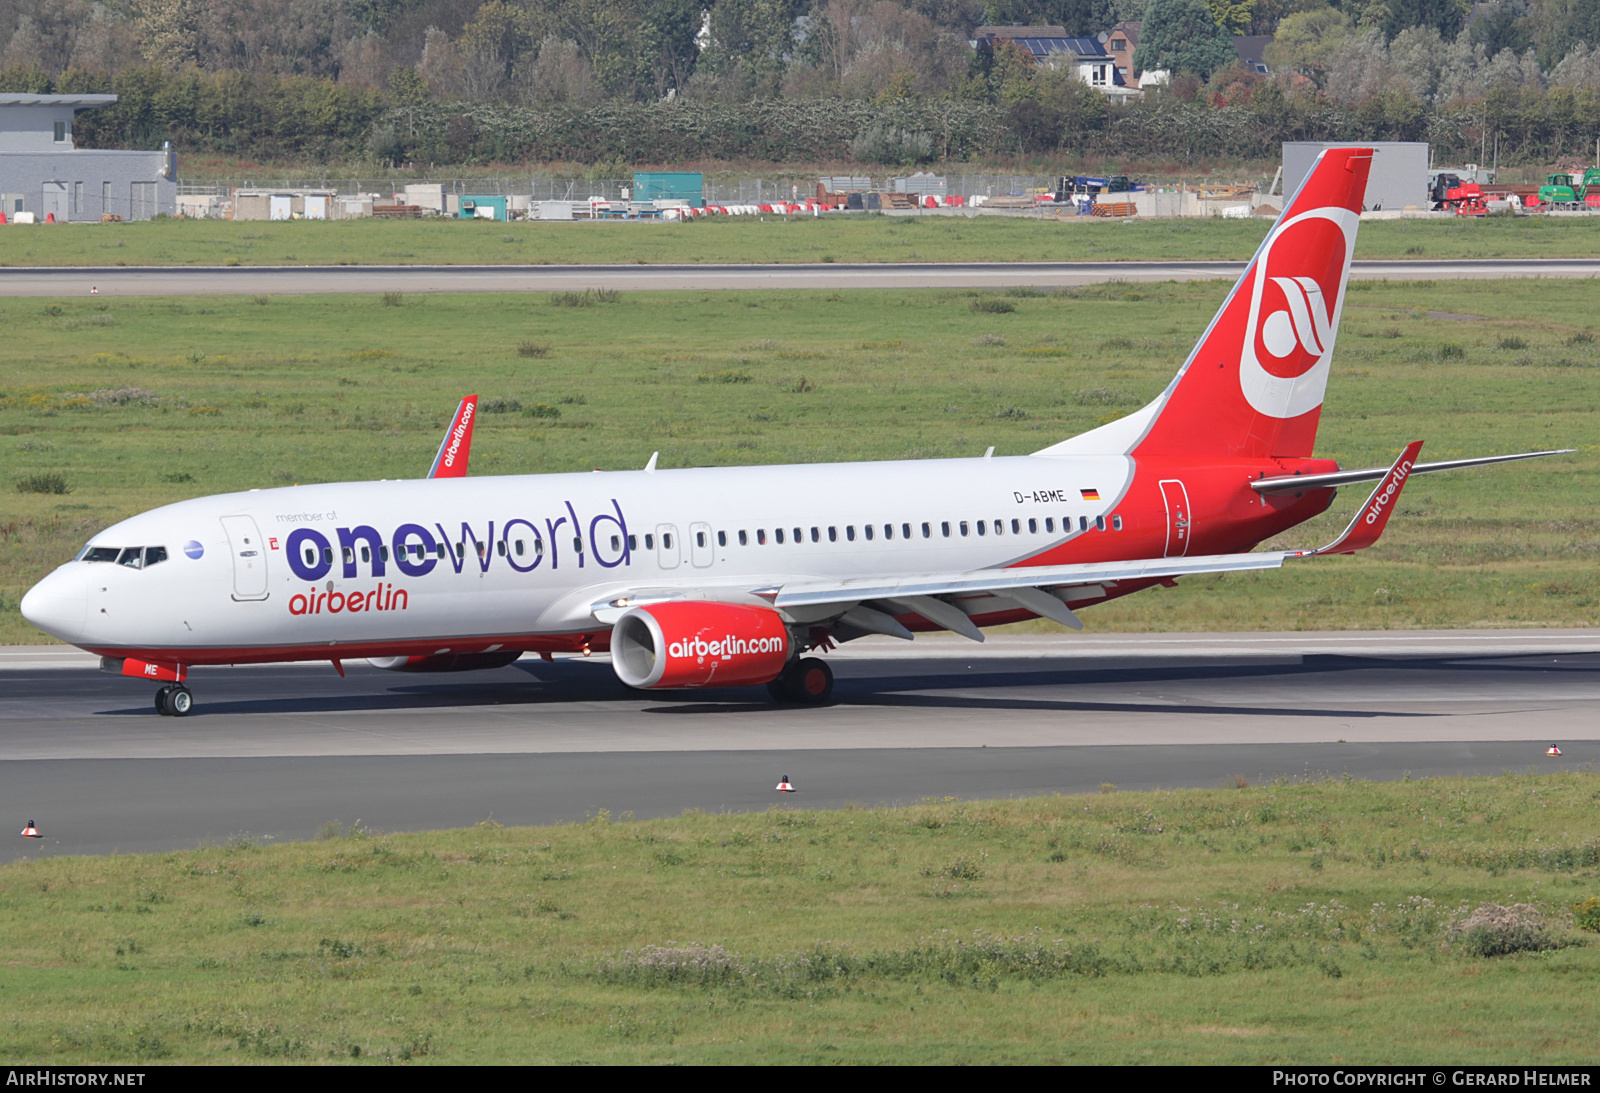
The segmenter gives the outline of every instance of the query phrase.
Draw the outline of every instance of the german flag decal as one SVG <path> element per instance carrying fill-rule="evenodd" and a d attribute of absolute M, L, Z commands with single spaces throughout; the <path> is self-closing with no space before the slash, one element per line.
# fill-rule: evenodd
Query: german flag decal
<path fill-rule="evenodd" d="M 1088 501 L 1100 501 L 1100 495 L 1097 489 L 1081 489 L 1080 492 L 1083 500 Z"/>

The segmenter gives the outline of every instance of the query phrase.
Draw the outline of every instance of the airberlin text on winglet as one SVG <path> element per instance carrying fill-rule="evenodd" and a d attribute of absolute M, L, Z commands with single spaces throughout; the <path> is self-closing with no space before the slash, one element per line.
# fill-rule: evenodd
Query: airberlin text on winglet
<path fill-rule="evenodd" d="M 1380 518 L 1384 509 L 1401 489 L 1413 466 L 1413 460 L 1402 459 L 1390 476 L 1383 489 L 1378 492 L 1369 503 L 1365 518 L 1366 524 L 1372 524 Z"/>
<path fill-rule="evenodd" d="M 464 405 L 459 420 L 451 434 L 449 443 L 444 456 L 443 465 L 447 468 L 453 468 L 464 438 L 468 432 L 475 408 L 475 404 L 470 402 Z"/>

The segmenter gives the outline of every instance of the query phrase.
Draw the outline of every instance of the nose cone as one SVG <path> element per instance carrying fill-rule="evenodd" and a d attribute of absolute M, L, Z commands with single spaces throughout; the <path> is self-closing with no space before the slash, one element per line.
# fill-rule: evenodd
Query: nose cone
<path fill-rule="evenodd" d="M 58 570 L 47 577 L 25 595 L 20 604 L 21 613 L 29 623 L 61 640 L 76 644 L 83 638 L 87 611 L 87 586 L 78 565 L 74 564 Z"/>

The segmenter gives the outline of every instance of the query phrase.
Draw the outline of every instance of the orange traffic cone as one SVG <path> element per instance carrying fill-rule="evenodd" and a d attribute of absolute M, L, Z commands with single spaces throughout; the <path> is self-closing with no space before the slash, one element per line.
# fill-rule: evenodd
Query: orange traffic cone
<path fill-rule="evenodd" d="M 0 210 L 0 225 L 4 225 L 8 222 L 5 214 L 3 210 Z"/>
<path fill-rule="evenodd" d="M 91 296 L 95 296 L 98 295 L 98 290 L 97 286 L 91 286 Z"/>
<path fill-rule="evenodd" d="M 25 838 L 33 838 L 37 839 L 42 837 L 33 821 L 30 820 L 20 834 Z"/>
<path fill-rule="evenodd" d="M 49 212 L 51 213 L 47 213 L 45 223 L 48 224 L 53 224 L 57 221 L 55 221 L 54 212 Z"/>
<path fill-rule="evenodd" d="M 1546 756 L 1556 757 L 1560 756 L 1562 753 L 1559 747 L 1553 744 L 1546 750 Z"/>
<path fill-rule="evenodd" d="M 780 781 L 775 788 L 777 792 L 784 793 L 791 793 L 796 792 L 786 774 L 781 776 Z"/>

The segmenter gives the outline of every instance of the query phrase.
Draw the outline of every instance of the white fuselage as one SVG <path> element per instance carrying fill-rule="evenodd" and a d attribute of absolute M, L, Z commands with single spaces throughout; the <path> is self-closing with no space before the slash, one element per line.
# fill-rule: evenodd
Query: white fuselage
<path fill-rule="evenodd" d="M 81 559 L 61 566 L 28 595 L 27 615 L 59 638 L 109 656 L 125 652 L 159 653 L 186 662 L 432 653 L 469 640 L 481 650 L 500 638 L 599 632 L 590 605 L 610 594 L 651 589 L 751 590 L 804 578 L 838 578 L 1006 567 L 1080 537 L 1103 536 L 1105 557 L 1120 557 L 1110 515 L 1133 479 L 1132 459 L 1110 455 L 669 470 L 346 483 L 251 491 L 179 502 L 122 521 L 94 537 L 85 553 L 164 546 L 166 560 L 144 567 Z"/>

